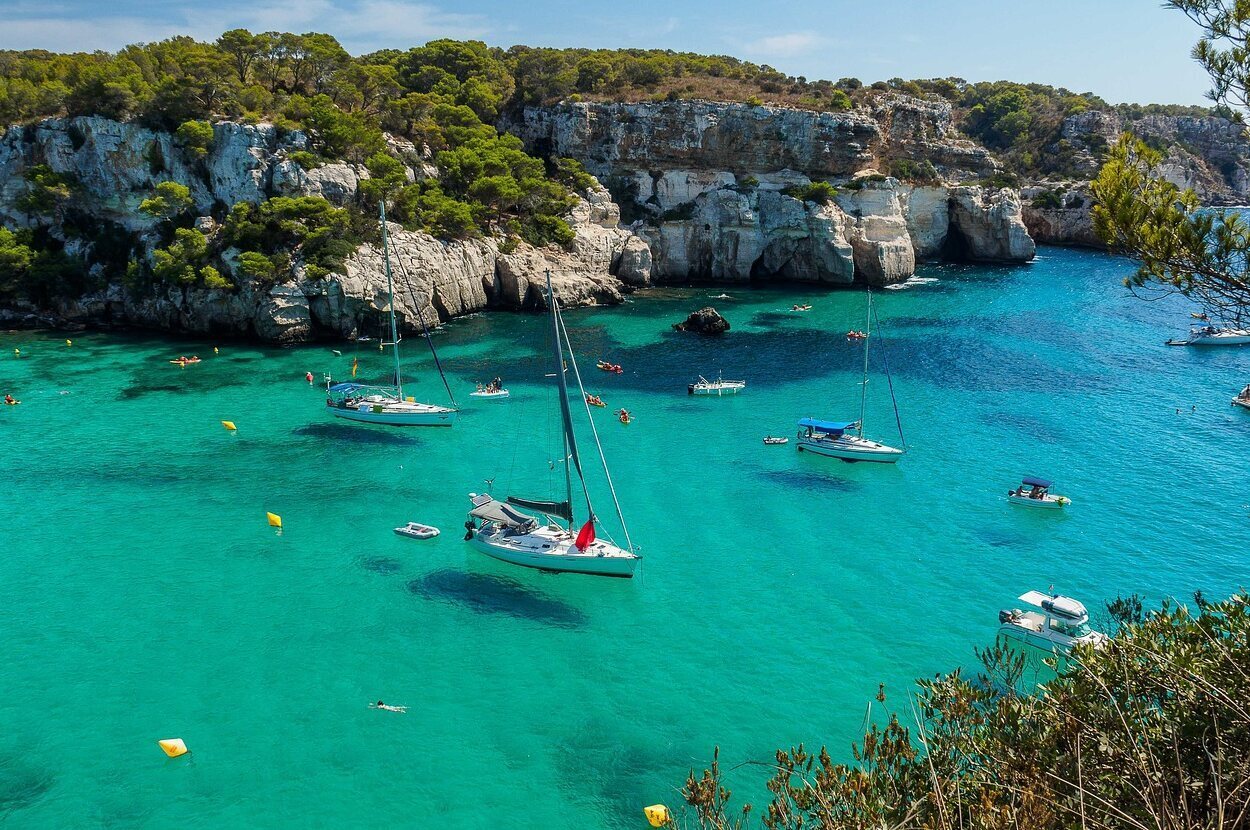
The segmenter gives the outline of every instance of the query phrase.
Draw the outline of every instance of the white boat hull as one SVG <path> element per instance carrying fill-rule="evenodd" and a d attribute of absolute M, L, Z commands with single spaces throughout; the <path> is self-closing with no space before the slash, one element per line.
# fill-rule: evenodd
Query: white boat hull
<path fill-rule="evenodd" d="M 850 461 L 864 461 L 882 463 L 896 463 L 903 454 L 903 450 L 865 439 L 845 435 L 839 438 L 812 438 L 801 433 L 797 440 L 797 450 L 811 452 L 818 455 Z"/>
<path fill-rule="evenodd" d="M 496 392 L 474 392 L 470 393 L 470 397 L 489 400 L 494 399 L 502 399 L 507 398 L 511 395 L 508 390 L 503 390 Z"/>
<path fill-rule="evenodd" d="M 720 396 L 735 395 L 745 388 L 745 383 L 738 383 L 726 382 L 721 384 L 710 384 L 705 386 L 696 384 L 691 386 L 689 390 L 691 395 L 700 396 Z"/>
<path fill-rule="evenodd" d="M 1231 401 L 1233 405 L 1239 406 L 1244 408 L 1250 410 L 1250 398 L 1234 397 Z"/>
<path fill-rule="evenodd" d="M 1043 498 L 1031 498 L 1027 496 L 1008 495 L 1009 502 L 1017 505 L 1041 509 L 1062 509 L 1068 505 L 1071 500 L 1064 496 L 1048 495 Z"/>
<path fill-rule="evenodd" d="M 1250 344 L 1250 330 L 1240 329 L 1227 329 L 1211 334 L 1200 333 L 1196 332 L 1186 341 L 1188 345 L 1207 346 L 1230 345 L 1239 345 Z"/>
<path fill-rule="evenodd" d="M 358 422 L 394 426 L 453 426 L 457 414 L 456 410 L 431 405 L 407 403 L 387 405 L 383 404 L 363 403 L 353 407 L 326 406 L 327 411 L 336 417 Z"/>
<path fill-rule="evenodd" d="M 527 534 L 513 534 L 487 527 L 474 531 L 469 541 L 474 548 L 492 558 L 514 565 L 547 571 L 625 578 L 632 578 L 640 558 L 606 542 L 596 541 L 584 551 L 577 551 L 572 535 L 562 530 L 555 531 L 548 527 Z"/>

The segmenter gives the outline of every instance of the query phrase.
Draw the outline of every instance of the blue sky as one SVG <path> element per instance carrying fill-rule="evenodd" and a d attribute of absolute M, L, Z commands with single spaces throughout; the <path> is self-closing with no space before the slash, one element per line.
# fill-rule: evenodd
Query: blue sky
<path fill-rule="evenodd" d="M 1188 54 L 1199 32 L 1182 14 L 1162 9 L 1158 0 L 1057 0 L 1023 3 L 1012 0 L 753 0 L 631 0 L 624 2 L 537 0 L 476 0 L 468 2 L 389 0 L 0 0 L 0 48 L 71 50 L 114 49 L 125 44 L 187 33 L 209 40 L 227 28 L 330 32 L 354 53 L 386 47 L 406 48 L 436 37 L 480 38 L 494 45 L 649 47 L 733 55 L 814 79 L 853 76 L 866 80 L 956 76 L 968 79 L 1035 81 L 1096 93 L 1113 102 L 1203 103 L 1208 80 Z"/>

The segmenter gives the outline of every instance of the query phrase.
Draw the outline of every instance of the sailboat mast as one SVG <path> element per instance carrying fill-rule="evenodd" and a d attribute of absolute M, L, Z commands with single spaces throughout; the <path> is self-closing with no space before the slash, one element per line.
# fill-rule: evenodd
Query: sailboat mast
<path fill-rule="evenodd" d="M 864 342 L 864 354 L 863 375 L 861 383 L 861 408 L 859 422 L 859 435 L 862 439 L 864 432 L 864 418 L 866 407 L 866 393 L 868 380 L 869 360 L 869 345 L 871 337 L 872 305 L 871 287 L 867 291 L 867 302 L 868 310 Z"/>
<path fill-rule="evenodd" d="M 400 363 L 399 342 L 396 319 L 393 281 L 389 255 L 389 240 L 386 221 L 384 201 L 380 201 L 379 210 L 384 259 L 384 268 L 388 285 L 391 344 L 393 350 L 395 383 L 400 400 L 403 400 L 402 380 L 400 370 Z"/>
<path fill-rule="evenodd" d="M 548 290 L 548 300 L 551 312 L 553 345 L 555 364 L 554 370 L 558 381 L 558 392 L 563 426 L 566 455 L 565 459 L 566 491 L 569 495 L 569 511 L 572 515 L 572 493 L 570 464 L 576 469 L 586 500 L 589 517 L 593 519 L 594 513 L 584 475 L 580 462 L 575 435 L 573 431 L 564 366 L 563 343 L 557 303 L 551 281 L 550 270 L 546 274 Z M 570 518 L 570 530 L 573 522 Z"/>

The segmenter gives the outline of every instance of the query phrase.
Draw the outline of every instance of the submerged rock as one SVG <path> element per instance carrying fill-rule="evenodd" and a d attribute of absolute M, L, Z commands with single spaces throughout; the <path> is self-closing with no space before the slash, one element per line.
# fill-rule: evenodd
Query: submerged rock
<path fill-rule="evenodd" d="M 688 331 L 706 335 L 719 335 L 731 329 L 728 321 L 712 307 L 705 307 L 690 314 L 685 321 L 673 325 L 674 330 L 681 331 Z"/>

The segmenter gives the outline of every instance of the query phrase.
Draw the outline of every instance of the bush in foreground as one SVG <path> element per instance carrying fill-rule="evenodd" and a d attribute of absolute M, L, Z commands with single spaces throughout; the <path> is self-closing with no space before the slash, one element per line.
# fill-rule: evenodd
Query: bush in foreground
<path fill-rule="evenodd" d="M 1065 672 L 1030 696 L 1016 693 L 1022 662 L 1000 647 L 979 654 L 986 670 L 972 678 L 959 671 L 924 682 L 905 715 L 892 714 L 884 726 L 875 725 L 853 749 L 855 764 L 834 763 L 825 749 L 811 754 L 801 746 L 776 753 L 766 785 L 772 796 L 757 822 L 768 830 L 892 828 L 1129 828 L 1171 830 L 1250 828 L 1250 596 L 1243 591 L 1222 602 L 1208 603 L 1198 594 L 1194 611 L 1168 602 L 1158 611 L 1144 616 L 1137 598 L 1108 607 L 1122 622 L 1122 630 L 1104 649 L 1080 649 Z M 692 769 L 683 792 L 693 814 L 682 817 L 687 825 L 722 830 L 752 826 L 751 807 L 734 808 L 716 760 L 698 776 Z"/>

